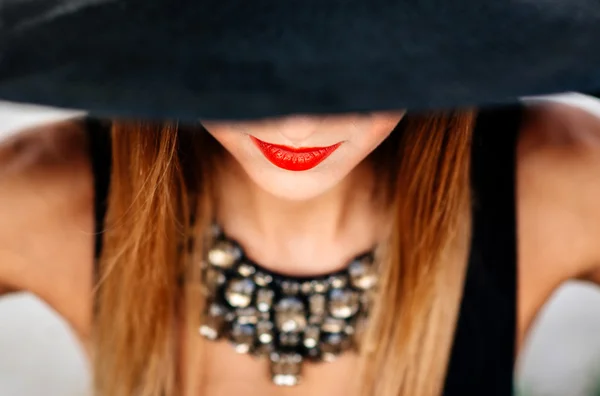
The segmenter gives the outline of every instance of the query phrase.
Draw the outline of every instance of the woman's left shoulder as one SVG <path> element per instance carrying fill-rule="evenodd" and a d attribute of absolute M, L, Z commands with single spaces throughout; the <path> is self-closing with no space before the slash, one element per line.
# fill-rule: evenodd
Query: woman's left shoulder
<path fill-rule="evenodd" d="M 556 289 L 564 282 L 570 279 L 583 279 L 600 283 L 600 117 L 583 109 L 562 104 L 548 104 L 531 106 L 525 113 L 517 149 L 517 190 L 518 280 L 519 340 L 522 340 L 539 310 Z"/>
<path fill-rule="evenodd" d="M 558 103 L 548 103 L 534 106 L 526 111 L 517 149 L 517 197 L 519 236 L 523 243 L 518 247 L 523 255 L 524 265 L 534 266 L 550 274 L 558 281 L 573 278 L 584 278 L 600 269 L 600 116 L 580 107 Z"/>

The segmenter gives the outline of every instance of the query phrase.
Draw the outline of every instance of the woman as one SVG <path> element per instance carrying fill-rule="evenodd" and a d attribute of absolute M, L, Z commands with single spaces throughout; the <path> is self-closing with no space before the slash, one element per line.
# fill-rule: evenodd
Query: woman
<path fill-rule="evenodd" d="M 510 393 L 512 364 L 539 309 L 558 286 L 570 278 L 600 282 L 600 121 L 584 111 L 559 104 L 539 106 L 415 114 L 399 111 L 321 116 L 296 115 L 240 122 L 206 121 L 191 126 L 130 121 L 75 120 L 27 131 L 2 144 L 0 152 L 0 207 L 3 226 L 0 230 L 0 283 L 2 291 L 28 290 L 40 296 L 69 321 L 94 362 L 97 394 L 122 395 L 200 394 L 291 395 L 431 395 L 504 394 Z"/>

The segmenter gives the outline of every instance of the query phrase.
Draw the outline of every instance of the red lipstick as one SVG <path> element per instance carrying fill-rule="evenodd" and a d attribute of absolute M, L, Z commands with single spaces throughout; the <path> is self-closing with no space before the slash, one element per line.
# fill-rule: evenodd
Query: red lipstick
<path fill-rule="evenodd" d="M 337 149 L 342 144 L 340 143 L 325 147 L 295 148 L 264 142 L 250 135 L 250 138 L 268 160 L 276 166 L 283 169 L 291 171 L 303 171 L 311 169 L 315 167 L 323 161 Z"/>

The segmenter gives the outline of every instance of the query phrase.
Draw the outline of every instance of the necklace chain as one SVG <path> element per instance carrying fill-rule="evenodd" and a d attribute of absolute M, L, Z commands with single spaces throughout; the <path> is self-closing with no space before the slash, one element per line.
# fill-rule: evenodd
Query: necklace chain
<path fill-rule="evenodd" d="M 370 252 L 355 257 L 344 270 L 312 278 L 284 276 L 267 270 L 250 260 L 237 242 L 229 238 L 219 229 L 215 228 L 214 237 L 202 261 L 203 284 L 207 300 L 199 334 L 210 340 L 229 339 L 237 352 L 268 358 L 270 362 L 270 372 L 273 383 L 280 386 L 294 386 L 300 382 L 303 361 L 332 361 L 343 352 L 356 348 L 356 341 L 366 322 L 377 279 L 374 266 L 374 253 Z"/>

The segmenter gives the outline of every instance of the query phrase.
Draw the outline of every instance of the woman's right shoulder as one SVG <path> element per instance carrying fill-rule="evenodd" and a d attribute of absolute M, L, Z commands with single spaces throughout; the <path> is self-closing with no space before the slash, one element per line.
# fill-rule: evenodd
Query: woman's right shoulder
<path fill-rule="evenodd" d="M 94 235 L 94 186 L 89 155 L 88 137 L 81 120 L 68 120 L 32 128 L 19 132 L 0 142 L 0 218 L 2 222 L 0 229 L 0 291 L 30 291 L 44 300 L 68 321 L 80 336 L 86 338 L 90 324 L 92 300 L 92 278 Z"/>

